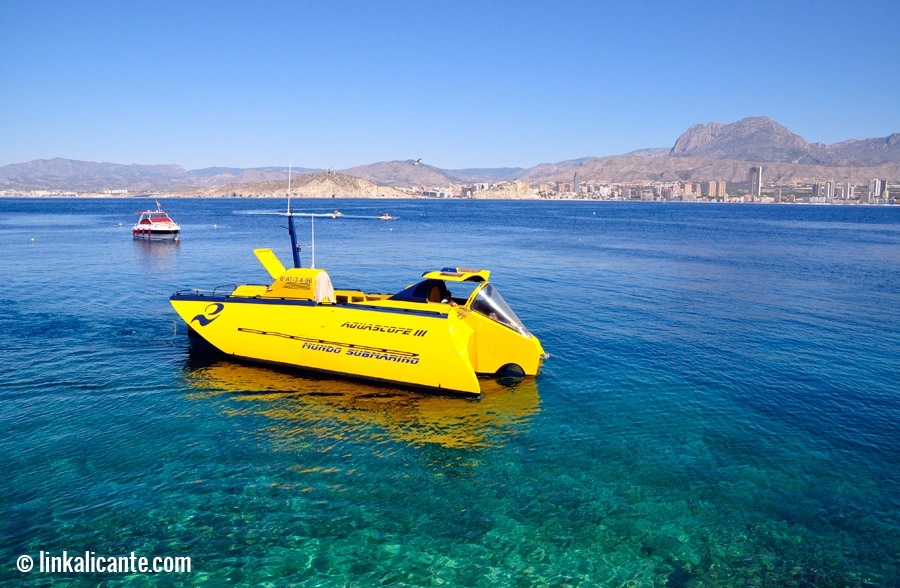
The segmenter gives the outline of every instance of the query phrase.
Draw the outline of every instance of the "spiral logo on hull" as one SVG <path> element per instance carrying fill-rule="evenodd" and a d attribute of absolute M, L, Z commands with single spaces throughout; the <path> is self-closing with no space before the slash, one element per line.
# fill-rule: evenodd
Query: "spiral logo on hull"
<path fill-rule="evenodd" d="M 191 319 L 191 323 L 195 322 L 199 323 L 199 325 L 204 327 L 208 325 L 219 317 L 219 313 L 224 309 L 224 305 L 220 303 L 213 303 L 207 306 L 203 314 L 199 314 Z"/>

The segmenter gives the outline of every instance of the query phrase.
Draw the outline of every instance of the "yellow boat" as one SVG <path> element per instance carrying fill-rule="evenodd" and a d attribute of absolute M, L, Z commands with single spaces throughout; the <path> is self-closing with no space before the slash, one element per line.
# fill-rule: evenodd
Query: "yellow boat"
<path fill-rule="evenodd" d="M 482 396 L 479 376 L 522 377 L 538 375 L 543 360 L 547 357 L 538 339 L 530 333 L 488 280 L 491 272 L 451 267 L 425 273 L 422 280 L 395 294 L 368 294 L 358 290 L 335 290 L 325 270 L 300 267 L 291 221 L 291 231 L 295 267 L 286 269 L 270 249 L 253 250 L 274 281 L 268 285 L 242 285 L 224 293 L 220 288 L 212 291 L 186 290 L 176 292 L 170 299 L 172 306 L 195 333 L 226 354 L 235 358 L 447 393 Z M 447 286 L 473 288 L 467 297 L 454 297 Z"/>

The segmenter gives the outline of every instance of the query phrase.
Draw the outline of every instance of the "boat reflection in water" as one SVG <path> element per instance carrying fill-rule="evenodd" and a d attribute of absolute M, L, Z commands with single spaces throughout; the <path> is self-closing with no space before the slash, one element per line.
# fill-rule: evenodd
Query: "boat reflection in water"
<path fill-rule="evenodd" d="M 134 239 L 133 244 L 135 249 L 143 254 L 150 255 L 170 255 L 179 251 L 181 242 L 173 240 L 162 240 Z"/>
<path fill-rule="evenodd" d="M 180 242 L 172 240 L 142 239 L 133 239 L 133 245 L 137 259 L 143 268 L 150 271 L 169 270 L 174 267 L 175 257 L 179 252 L 180 248 Z"/>
<path fill-rule="evenodd" d="M 534 379 L 519 380 L 507 385 L 497 380 L 483 381 L 482 385 L 491 389 L 479 400 L 467 400 L 456 397 L 432 396 L 398 388 L 380 387 L 352 381 L 302 376 L 289 372 L 213 359 L 200 362 L 193 355 L 184 375 L 189 387 L 196 391 L 190 397 L 220 402 L 222 413 L 232 416 L 260 415 L 270 420 L 265 432 L 290 443 L 325 438 L 347 442 L 380 443 L 392 441 L 415 446 L 440 446 L 448 448 L 500 447 L 510 435 L 521 431 L 540 409 L 540 400 Z"/>

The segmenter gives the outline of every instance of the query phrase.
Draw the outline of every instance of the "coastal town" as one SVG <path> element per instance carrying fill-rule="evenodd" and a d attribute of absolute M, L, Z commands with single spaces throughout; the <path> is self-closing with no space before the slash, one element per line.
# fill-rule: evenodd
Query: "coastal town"
<path fill-rule="evenodd" d="M 578 200 L 749 203 L 814 204 L 857 204 L 892 205 L 900 203 L 896 197 L 890 195 L 900 193 L 900 185 L 891 185 L 884 179 L 873 179 L 867 185 L 848 182 L 794 180 L 786 184 L 764 183 L 762 179 L 763 167 L 754 166 L 749 169 L 747 182 L 727 182 L 723 180 L 671 182 L 598 183 L 580 181 L 578 172 L 574 173 L 571 182 L 544 183 L 537 185 L 531 198 L 554 200 Z M 502 188 L 503 184 L 478 183 L 464 186 L 424 187 L 401 189 L 413 197 L 440 198 L 475 198 Z"/>
<path fill-rule="evenodd" d="M 723 180 L 697 181 L 639 181 L 623 183 L 606 183 L 581 180 L 576 170 L 568 182 L 561 181 L 531 185 L 519 180 L 505 182 L 407 186 L 383 189 L 357 178 L 353 179 L 372 185 L 373 191 L 352 193 L 336 188 L 315 193 L 293 192 L 296 197 L 322 198 L 331 197 L 350 198 L 354 197 L 379 198 L 401 197 L 435 199 L 520 199 L 667 202 L 691 202 L 843 205 L 899 205 L 900 184 L 892 184 L 884 179 L 873 179 L 867 183 L 796 179 L 786 183 L 764 182 L 764 166 L 750 166 L 745 182 L 727 182 Z M 285 190 L 239 190 L 232 185 L 216 194 L 170 193 L 156 190 L 146 191 L 111 188 L 100 191 L 48 190 L 0 190 L 0 197 L 112 197 L 119 198 L 204 196 L 209 197 L 279 197 Z M 327 172 L 328 175 L 346 177 L 335 172 Z"/>

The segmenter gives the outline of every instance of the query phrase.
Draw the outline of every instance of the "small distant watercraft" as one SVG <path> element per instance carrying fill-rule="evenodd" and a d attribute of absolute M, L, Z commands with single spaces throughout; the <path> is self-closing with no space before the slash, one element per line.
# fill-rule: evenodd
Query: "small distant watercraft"
<path fill-rule="evenodd" d="M 332 214 L 333 217 L 343 216 L 343 213 L 337 210 L 335 210 Z"/>
<path fill-rule="evenodd" d="M 387 213 L 384 214 L 378 217 L 378 219 L 383 220 L 391 220 L 395 218 L 393 217 Z"/>
<path fill-rule="evenodd" d="M 538 339 L 530 333 L 489 281 L 490 271 L 450 267 L 422 274 L 422 280 L 394 294 L 368 294 L 358 290 L 335 290 L 325 270 L 301 267 L 293 223 L 293 212 L 287 212 L 294 267 L 286 269 L 270 249 L 253 250 L 274 281 L 270 284 L 220 287 L 210 291 L 180 290 L 169 299 L 190 330 L 233 358 L 304 369 L 328 374 L 479 397 L 482 393 L 478 376 L 521 377 L 537 375 L 546 356 Z M 454 298 L 447 287 L 448 282 L 469 293 Z"/>
<path fill-rule="evenodd" d="M 176 239 L 180 231 L 180 226 L 173 221 L 161 208 L 157 201 L 157 210 L 136 212 L 140 217 L 137 223 L 133 226 L 132 233 L 134 238 L 169 239 Z"/>

